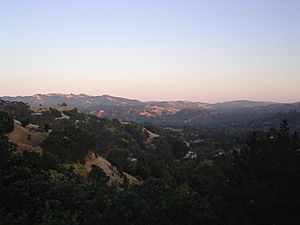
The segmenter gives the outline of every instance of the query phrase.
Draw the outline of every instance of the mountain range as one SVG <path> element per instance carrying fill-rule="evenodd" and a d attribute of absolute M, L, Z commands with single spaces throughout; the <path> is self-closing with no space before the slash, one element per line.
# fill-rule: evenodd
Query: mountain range
<path fill-rule="evenodd" d="M 0 98 L 7 101 L 21 101 L 29 104 L 33 107 L 49 107 L 64 103 L 71 107 L 77 108 L 83 112 L 92 114 L 101 117 L 139 122 L 183 124 L 206 122 L 209 120 L 224 119 L 224 117 L 229 117 L 233 119 L 238 117 L 248 115 L 254 117 L 258 115 L 272 114 L 282 112 L 288 112 L 292 110 L 300 111 L 300 102 L 294 103 L 281 103 L 239 100 L 213 104 L 209 103 L 186 101 L 154 101 L 144 102 L 137 100 L 111 96 L 110 95 L 94 96 L 83 94 L 64 94 L 53 93 L 49 94 L 38 94 L 31 96 L 18 96 L 14 97 L 6 96 Z"/>

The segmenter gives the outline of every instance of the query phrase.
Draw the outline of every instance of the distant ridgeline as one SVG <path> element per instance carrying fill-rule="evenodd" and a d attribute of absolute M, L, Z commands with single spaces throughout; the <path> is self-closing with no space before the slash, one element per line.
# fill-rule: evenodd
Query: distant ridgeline
<path fill-rule="evenodd" d="M 267 112 L 266 108 L 275 106 L 259 106 L 234 109 L 219 109 L 220 105 L 216 106 L 202 105 L 202 108 L 179 108 L 178 103 L 151 103 L 132 102 L 135 106 L 124 105 L 109 107 L 114 118 L 114 111 L 132 107 L 136 110 L 147 109 L 142 112 L 145 117 L 150 117 L 148 111 L 166 120 L 165 126 L 159 126 L 140 124 L 134 122 L 104 119 L 94 115 L 82 113 L 84 109 L 80 107 L 80 111 L 65 99 L 88 98 L 84 95 L 75 96 L 69 95 L 50 105 L 45 104 L 44 96 L 34 96 L 38 101 L 30 106 L 23 102 L 0 101 L 0 225 L 48 225 L 52 224 L 75 225 L 107 224 L 112 225 L 176 225 L 191 224 L 237 225 L 246 224 L 253 225 L 300 224 L 300 142 L 298 132 L 300 121 L 298 112 L 290 109 L 291 105 L 282 107 L 289 110 Z M 192 118 L 190 122 L 182 123 L 181 118 Z M 115 101 L 111 96 L 105 96 L 110 101 Z M 265 113 L 257 112 L 262 107 Z M 167 116 L 160 110 L 166 110 Z M 131 110 L 123 112 L 131 114 Z M 196 111 L 198 116 L 193 117 Z"/>
<path fill-rule="evenodd" d="M 129 121 L 146 124 L 153 124 L 167 126 L 188 126 L 209 127 L 211 128 L 223 126 L 233 128 L 250 129 L 262 129 L 267 130 L 274 127 L 278 127 L 282 119 L 288 119 L 292 128 L 300 130 L 299 121 L 300 103 L 289 104 L 266 102 L 244 101 L 235 101 L 213 104 L 199 102 L 177 101 L 145 102 L 106 95 L 100 96 L 91 96 L 83 94 L 78 95 L 70 94 L 38 94 L 38 95 L 19 97 L 2 97 L 3 100 L 14 101 L 22 101 L 29 104 L 32 108 L 47 107 L 57 108 L 58 106 L 68 108 L 78 108 L 80 112 L 89 113 L 87 114 L 95 115 L 100 118 L 117 119 L 123 121 Z"/>

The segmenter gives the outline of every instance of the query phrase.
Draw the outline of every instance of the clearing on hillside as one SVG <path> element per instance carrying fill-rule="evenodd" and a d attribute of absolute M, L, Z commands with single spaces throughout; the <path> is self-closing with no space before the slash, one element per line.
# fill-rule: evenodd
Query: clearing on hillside
<path fill-rule="evenodd" d="M 49 134 L 50 133 L 44 132 L 39 132 L 34 130 L 35 127 L 36 129 L 36 125 L 31 124 L 25 127 L 22 127 L 21 123 L 19 121 L 15 120 L 14 121 L 14 131 L 8 134 L 7 135 L 7 136 L 11 142 L 18 145 L 20 150 L 31 149 L 37 150 L 38 151 L 42 151 L 42 150 L 39 146 L 46 138 Z"/>
<path fill-rule="evenodd" d="M 145 144 L 151 144 L 154 139 L 159 137 L 160 136 L 152 132 L 145 128 L 144 127 L 142 131 L 143 133 L 147 132 L 149 136 L 147 140 L 146 139 Z"/>
<path fill-rule="evenodd" d="M 122 184 L 123 184 L 125 178 L 121 177 L 121 173 L 117 170 L 117 168 L 113 166 L 110 162 L 103 158 L 104 157 L 99 156 L 92 152 L 89 152 L 86 158 L 86 162 L 85 165 L 88 171 L 90 171 L 92 166 L 93 165 L 97 166 L 103 170 L 107 177 L 109 177 L 108 185 L 112 185 L 113 183 Z M 134 177 L 126 173 L 123 174 L 127 177 L 129 183 L 132 184 L 141 184 L 142 182 L 138 180 Z"/>

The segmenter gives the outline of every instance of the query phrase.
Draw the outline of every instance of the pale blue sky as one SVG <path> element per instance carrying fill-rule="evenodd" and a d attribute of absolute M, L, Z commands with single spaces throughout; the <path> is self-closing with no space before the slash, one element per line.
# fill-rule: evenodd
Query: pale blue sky
<path fill-rule="evenodd" d="M 96 95 L 108 94 L 145 100 L 187 100 L 211 102 L 239 99 L 282 101 L 300 101 L 300 1 L 285 0 L 234 1 L 180 0 L 100 1 L 78 1 L 64 0 L 34 1 L 0 0 L 0 95 L 28 95 L 38 93 L 58 92 L 67 93 L 84 93 Z"/>

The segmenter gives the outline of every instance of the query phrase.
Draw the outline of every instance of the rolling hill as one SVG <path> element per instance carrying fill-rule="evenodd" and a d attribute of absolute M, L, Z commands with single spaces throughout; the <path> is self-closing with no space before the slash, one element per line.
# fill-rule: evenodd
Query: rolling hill
<path fill-rule="evenodd" d="M 31 108 L 48 107 L 56 107 L 64 103 L 71 108 L 77 108 L 82 112 L 94 115 L 101 118 L 116 119 L 124 121 L 132 121 L 140 123 L 167 124 L 197 124 L 224 121 L 235 121 L 235 118 L 239 118 L 244 117 L 244 119 L 265 117 L 268 114 L 273 114 L 282 112 L 286 113 L 292 110 L 300 111 L 300 103 L 294 103 L 292 104 L 284 103 L 265 102 L 241 100 L 212 104 L 200 102 L 180 101 L 152 101 L 146 102 L 107 95 L 99 96 L 91 96 L 83 94 L 76 95 L 74 94 L 61 94 L 54 93 L 50 94 L 38 94 L 31 96 L 21 96 L 13 97 L 5 96 L 0 98 L 7 101 L 21 101 L 29 104 Z"/>

